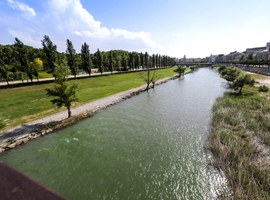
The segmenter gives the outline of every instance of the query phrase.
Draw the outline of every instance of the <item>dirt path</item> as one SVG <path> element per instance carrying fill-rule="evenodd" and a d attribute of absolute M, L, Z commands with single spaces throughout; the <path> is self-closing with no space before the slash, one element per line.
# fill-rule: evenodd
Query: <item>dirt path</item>
<path fill-rule="evenodd" d="M 270 77 L 262 75 L 262 77 L 266 77 L 264 78 L 256 78 L 255 81 L 257 82 L 257 86 L 264 85 L 265 85 L 270 88 Z M 249 74 L 253 74 L 258 75 L 258 74 L 250 72 L 246 72 Z"/>
<path fill-rule="evenodd" d="M 11 129 L 0 133 L 0 153 L 7 150 L 14 148 L 19 145 L 23 144 L 30 140 L 34 139 L 43 135 L 51 132 L 54 130 L 59 128 L 58 124 L 65 124 L 60 127 L 64 127 L 74 123 L 74 121 L 78 121 L 80 119 L 90 115 L 109 106 L 120 102 L 145 90 L 146 85 L 145 85 L 135 88 L 106 97 L 71 109 L 72 115 L 74 120 L 67 121 L 67 110 L 30 122 L 29 122 Z M 169 77 L 164 79 L 157 81 L 156 85 L 167 82 L 175 77 Z"/>
<path fill-rule="evenodd" d="M 256 80 L 259 84 L 260 85 L 265 85 L 269 87 L 270 89 L 270 76 L 269 79 L 256 79 Z"/>

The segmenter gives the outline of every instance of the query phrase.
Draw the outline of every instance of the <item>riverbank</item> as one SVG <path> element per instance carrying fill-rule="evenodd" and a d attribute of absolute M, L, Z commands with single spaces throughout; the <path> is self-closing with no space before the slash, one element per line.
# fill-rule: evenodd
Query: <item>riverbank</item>
<path fill-rule="evenodd" d="M 270 96 L 269 92 L 266 93 L 258 92 L 258 88 L 250 87 L 245 87 L 243 93 L 241 96 L 228 92 L 224 94 L 224 96 L 218 99 L 213 109 L 212 127 L 209 141 L 209 145 L 215 157 L 215 165 L 222 170 L 223 170 L 226 176 L 232 192 L 231 194 L 223 194 L 225 199 L 270 199 L 270 194 L 269 190 L 270 186 L 270 105 Z"/>
<path fill-rule="evenodd" d="M 1 154 L 0 159 L 6 164 L 34 179 L 69 199 L 136 199 L 140 193 L 140 199 L 216 199 L 219 193 L 226 185 L 226 178 L 211 166 L 212 157 L 205 148 L 205 144 L 208 138 L 208 126 L 211 120 L 211 109 L 217 97 L 221 97 L 226 89 L 222 85 L 223 80 L 215 72 L 207 68 L 203 68 L 186 76 L 182 79 L 177 79 L 140 94 L 102 111 L 69 127 L 37 139 L 15 149 Z"/>
<path fill-rule="evenodd" d="M 14 128 L 4 132 L 0 134 L 0 153 L 14 148 L 18 146 L 26 143 L 29 141 L 52 132 L 69 126 L 83 119 L 91 116 L 95 113 L 99 111 L 124 100 L 145 91 L 146 85 L 138 87 L 122 92 L 103 98 L 97 100 L 71 109 L 73 116 L 67 120 L 67 110 L 42 118 Z M 156 84 L 157 85 L 161 84 L 178 77 L 172 76 L 157 81 Z"/>
<path fill-rule="evenodd" d="M 17 126 L 23 124 L 33 121 L 64 110 L 64 108 L 60 109 L 56 109 L 56 106 L 50 102 L 51 98 L 46 95 L 46 88 L 52 88 L 55 83 L 48 83 L 40 82 L 39 84 L 16 87 L 11 86 L 7 88 L 0 88 L 0 106 L 1 110 L 0 115 L 0 135 L 1 132 Z M 145 84 L 145 83 L 141 76 L 146 72 L 133 72 L 135 73 L 116 74 L 104 76 L 79 79 L 69 81 L 78 83 L 79 87 L 78 94 L 79 101 L 73 104 L 75 106 L 79 106 L 89 102 L 128 90 Z M 156 71 L 161 79 L 175 75 L 174 68 L 168 68 L 166 69 L 159 69 Z"/>

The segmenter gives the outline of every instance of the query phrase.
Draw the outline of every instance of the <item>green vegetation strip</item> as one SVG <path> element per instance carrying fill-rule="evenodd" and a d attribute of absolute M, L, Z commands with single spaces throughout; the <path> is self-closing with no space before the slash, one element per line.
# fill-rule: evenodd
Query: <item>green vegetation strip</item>
<path fill-rule="evenodd" d="M 13 127 L 17 125 L 25 123 L 50 114 L 55 113 L 59 111 L 59 109 L 55 109 L 55 106 L 52 105 L 46 93 L 45 89 L 53 87 L 53 83 L 48 84 L 42 84 L 38 85 L 4 89 L 0 89 L 0 106 L 1 110 L 0 115 L 0 130 L 2 130 Z M 141 77 L 141 73 L 146 73 L 144 72 L 139 72 L 137 73 L 131 73 L 107 76 L 91 78 L 82 79 L 78 79 L 79 89 L 78 93 L 79 101 L 76 105 L 80 105 L 89 102 L 108 96 L 127 90 L 143 85 L 145 83 Z M 157 70 L 158 76 L 159 80 L 160 79 L 171 76 L 175 74 L 174 68 L 165 69 Z"/>
<path fill-rule="evenodd" d="M 269 79 L 270 77 L 265 75 L 258 74 L 250 73 L 251 77 L 254 79 Z"/>
<path fill-rule="evenodd" d="M 231 194 L 223 194 L 226 199 L 270 199 L 270 113 L 270 96 L 269 92 L 265 93 L 258 92 L 258 88 L 250 87 L 245 87 L 243 90 L 243 95 L 238 95 L 229 92 L 224 95 L 224 97 L 218 99 L 214 107 L 213 112 L 212 130 L 211 132 L 209 144 L 216 160 L 216 165 L 224 171 L 232 192 Z"/>

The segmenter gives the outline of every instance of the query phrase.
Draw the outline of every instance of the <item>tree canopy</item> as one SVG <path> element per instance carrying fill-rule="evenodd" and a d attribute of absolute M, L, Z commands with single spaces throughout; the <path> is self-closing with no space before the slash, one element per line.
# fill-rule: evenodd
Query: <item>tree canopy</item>
<path fill-rule="evenodd" d="M 136 70 L 150 68 L 157 68 L 173 66 L 175 63 L 175 59 L 165 55 L 155 54 L 150 55 L 148 52 L 143 53 L 141 52 L 131 52 L 120 50 L 100 51 L 98 48 L 97 52 L 91 54 L 89 45 L 85 42 L 81 45 L 81 51 L 77 53 L 71 41 L 67 38 L 67 48 L 65 52 L 61 52 L 57 51 L 57 47 L 53 42 L 49 36 L 45 35 L 41 41 L 42 48 L 35 48 L 24 44 L 19 38 L 15 38 L 14 44 L 10 45 L 0 45 L 0 64 L 3 72 L 0 75 L 0 80 L 6 81 L 31 79 L 31 81 L 35 78 L 39 79 L 39 74 L 41 71 L 45 71 L 50 74 L 53 74 L 56 65 L 66 61 L 73 75 L 76 76 L 80 72 L 84 72 L 91 75 L 92 69 L 98 69 L 101 73 L 106 72 Z M 42 65 L 37 63 L 37 58 L 39 63 L 42 62 Z"/>
<path fill-rule="evenodd" d="M 56 84 L 51 90 L 50 88 L 46 89 L 47 93 L 48 96 L 55 97 L 50 101 L 58 107 L 60 107 L 64 106 L 67 108 L 68 112 L 68 118 L 71 117 L 71 107 L 72 103 L 78 100 L 77 95 L 78 85 L 75 83 L 69 83 L 67 78 L 70 73 L 70 70 L 67 65 L 64 64 L 60 65 L 56 65 L 55 72 L 54 70 L 54 75 L 56 78 Z"/>
<path fill-rule="evenodd" d="M 51 73 L 54 71 L 56 65 L 57 57 L 56 53 L 57 51 L 57 46 L 53 43 L 49 37 L 50 36 L 45 35 L 42 41 L 41 41 L 42 43 L 44 55 L 44 66 L 47 71 Z"/>

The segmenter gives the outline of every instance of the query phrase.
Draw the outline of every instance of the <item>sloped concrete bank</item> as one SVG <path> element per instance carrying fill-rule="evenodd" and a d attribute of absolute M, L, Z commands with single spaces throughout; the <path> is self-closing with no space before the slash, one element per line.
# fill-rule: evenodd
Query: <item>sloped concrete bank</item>
<path fill-rule="evenodd" d="M 73 115 L 71 118 L 67 118 L 67 110 L 42 118 L 22 125 L 0 133 L 0 154 L 5 151 L 15 148 L 37 138 L 53 132 L 60 129 L 68 127 L 85 118 L 91 117 L 93 115 L 97 112 L 122 101 L 138 94 L 145 91 L 146 85 L 138 87 L 103 98 L 74 108 L 71 110 Z M 174 76 L 166 78 L 157 81 L 155 85 L 159 85 L 165 83 L 169 81 L 177 78 L 177 76 Z"/>

